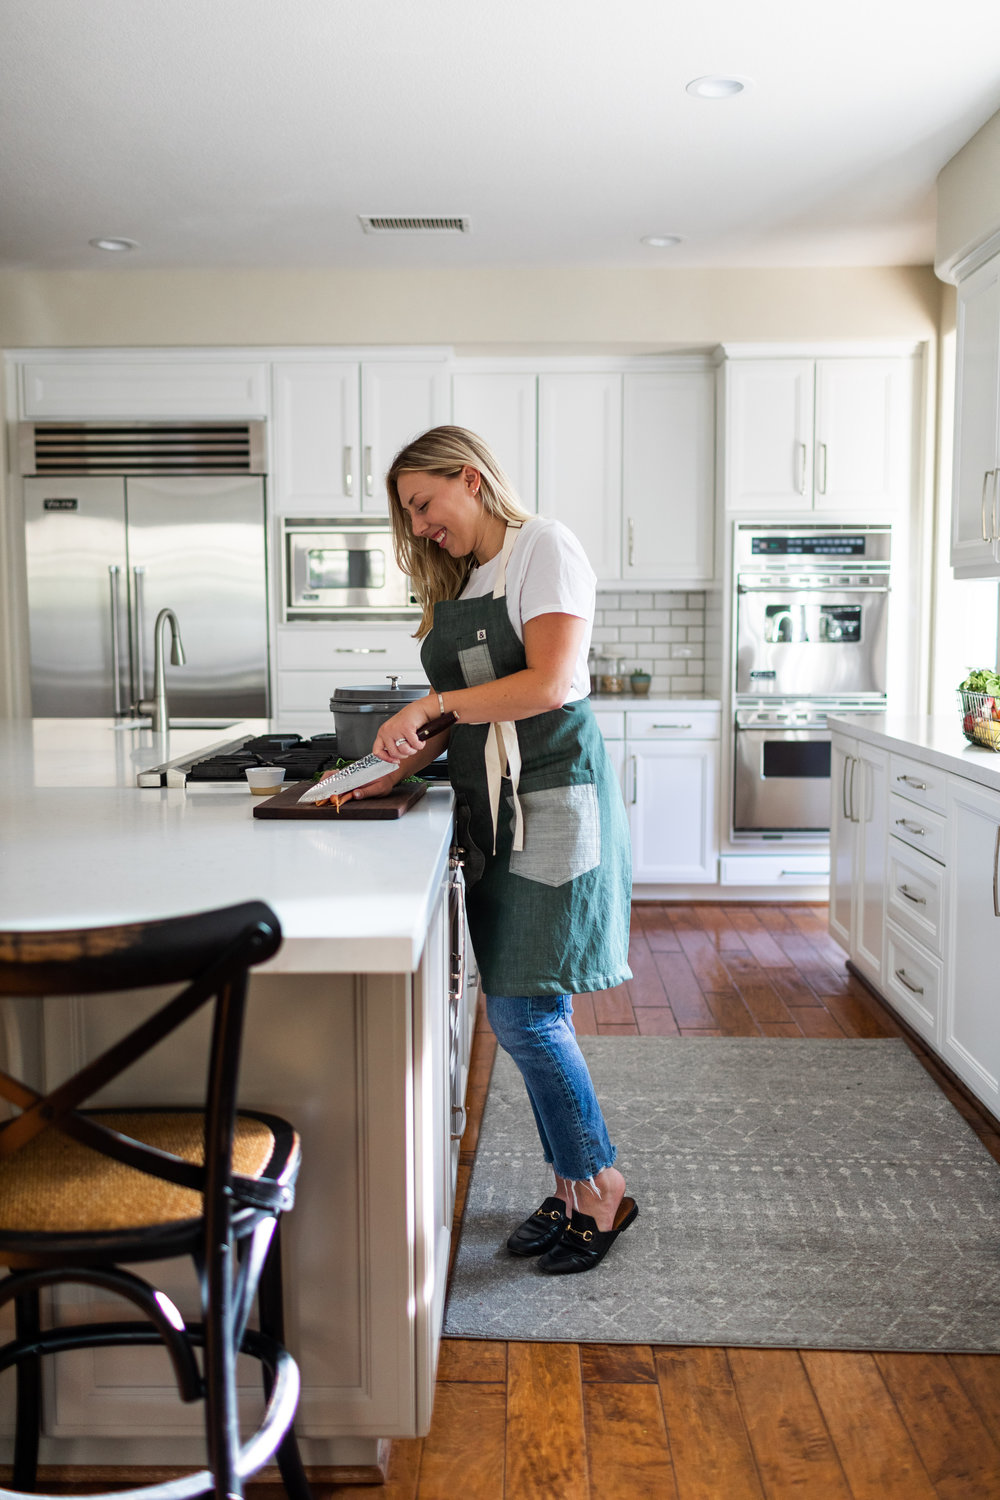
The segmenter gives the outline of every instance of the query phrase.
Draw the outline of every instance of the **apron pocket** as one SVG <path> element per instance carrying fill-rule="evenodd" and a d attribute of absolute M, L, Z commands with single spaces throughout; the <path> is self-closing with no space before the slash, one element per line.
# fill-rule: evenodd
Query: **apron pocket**
<path fill-rule="evenodd" d="M 530 791 L 518 790 L 524 818 L 524 850 L 510 852 L 509 873 L 551 887 L 558 887 L 581 876 L 599 865 L 601 856 L 600 812 L 596 786 L 592 781 L 556 786 Z M 508 798 L 508 805 L 513 812 L 513 800 Z"/>
<path fill-rule="evenodd" d="M 496 680 L 496 674 L 488 645 L 484 640 L 458 649 L 458 662 L 466 687 L 474 687 Z"/>

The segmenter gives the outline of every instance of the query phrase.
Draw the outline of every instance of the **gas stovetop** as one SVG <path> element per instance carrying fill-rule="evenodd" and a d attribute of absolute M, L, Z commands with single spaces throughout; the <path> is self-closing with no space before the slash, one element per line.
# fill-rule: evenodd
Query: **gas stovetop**
<path fill-rule="evenodd" d="M 142 772 L 138 779 L 139 786 L 181 788 L 187 786 L 226 783 L 245 783 L 245 770 L 255 765 L 271 765 L 285 767 L 285 786 L 311 779 L 341 763 L 335 733 L 321 734 L 308 738 L 292 733 L 276 733 L 237 740 L 218 746 L 210 753 L 204 752 Z M 447 758 L 442 756 L 419 774 L 426 780 L 447 780 Z"/>

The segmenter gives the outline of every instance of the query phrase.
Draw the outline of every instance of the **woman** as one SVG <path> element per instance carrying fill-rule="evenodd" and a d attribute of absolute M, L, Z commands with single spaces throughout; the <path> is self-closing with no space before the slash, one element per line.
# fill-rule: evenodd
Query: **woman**
<path fill-rule="evenodd" d="M 468 919 L 492 1028 L 523 1074 L 545 1155 L 556 1177 L 554 1192 L 506 1241 L 513 1255 L 539 1256 L 539 1269 L 556 1275 L 593 1268 L 639 1212 L 625 1186 L 572 1024 L 572 994 L 610 988 L 631 976 L 627 964 L 631 863 L 625 808 L 589 703 L 588 649 L 595 602 L 595 576 L 578 542 L 563 525 L 525 513 L 493 454 L 482 440 L 462 428 L 439 426 L 400 451 L 386 476 L 398 563 L 411 577 L 421 609 L 422 662 L 433 690 L 386 721 L 374 742 L 375 754 L 398 764 L 386 777 L 354 795 L 378 795 L 440 754 L 447 740 L 449 772 L 457 802 L 457 843 L 464 848 Z M 451 730 L 425 743 L 415 737 L 421 726 L 450 712 L 457 717 Z"/>

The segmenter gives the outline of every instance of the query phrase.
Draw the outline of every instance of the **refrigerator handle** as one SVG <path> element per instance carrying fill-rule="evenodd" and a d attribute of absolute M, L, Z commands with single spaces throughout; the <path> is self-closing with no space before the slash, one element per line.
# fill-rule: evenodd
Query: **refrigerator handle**
<path fill-rule="evenodd" d="M 120 632 L 121 626 L 120 587 L 120 569 L 118 565 L 109 565 L 112 660 L 114 714 L 120 717 L 123 713 L 122 693 Z"/>
<path fill-rule="evenodd" d="M 146 697 L 144 678 L 143 655 L 144 628 L 143 589 L 145 568 L 141 565 L 133 566 L 134 590 L 133 613 L 132 623 L 133 629 L 132 651 L 133 669 L 133 678 L 137 702 Z"/>

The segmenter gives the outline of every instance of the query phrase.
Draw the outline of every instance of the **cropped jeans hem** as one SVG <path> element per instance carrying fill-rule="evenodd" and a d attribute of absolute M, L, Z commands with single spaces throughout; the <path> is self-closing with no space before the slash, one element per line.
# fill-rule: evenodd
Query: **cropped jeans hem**
<path fill-rule="evenodd" d="M 512 1057 L 523 1077 L 542 1147 L 544 1158 L 558 1176 L 571 1182 L 592 1182 L 598 1173 L 615 1163 L 618 1154 L 611 1142 L 585 1059 L 579 1047 L 572 1021 L 572 996 L 566 995 L 508 996 L 486 995 L 488 1018 L 500 1046 Z"/>

